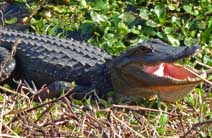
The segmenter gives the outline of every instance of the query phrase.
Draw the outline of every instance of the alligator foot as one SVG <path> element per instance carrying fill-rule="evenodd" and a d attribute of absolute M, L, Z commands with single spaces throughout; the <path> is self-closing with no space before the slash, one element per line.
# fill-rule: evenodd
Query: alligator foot
<path fill-rule="evenodd" d="M 86 86 L 82 86 L 78 85 L 74 86 L 72 83 L 64 81 L 57 81 L 51 84 L 46 87 L 41 88 L 41 89 L 36 92 L 34 92 L 33 96 L 32 96 L 35 101 L 42 101 L 48 98 L 56 98 L 63 95 L 63 94 L 69 96 L 74 97 L 76 99 L 81 99 L 86 96 L 90 94 L 92 94 L 88 91 L 91 90 L 91 87 Z"/>
<path fill-rule="evenodd" d="M 16 62 L 15 64 L 15 60 L 11 54 L 8 50 L 2 47 L 0 47 L 1 54 L 0 55 L 0 81 L 4 81 L 5 80 L 9 77 L 15 68 Z"/>

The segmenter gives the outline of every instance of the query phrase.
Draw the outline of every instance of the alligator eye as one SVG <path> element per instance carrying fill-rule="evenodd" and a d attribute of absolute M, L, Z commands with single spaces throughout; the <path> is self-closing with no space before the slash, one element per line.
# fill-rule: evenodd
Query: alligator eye
<path fill-rule="evenodd" d="M 151 53 L 153 49 L 147 47 L 143 47 L 142 50 L 144 53 Z"/>
<path fill-rule="evenodd" d="M 133 54 L 136 55 L 140 55 L 148 53 L 152 53 L 154 50 L 150 44 L 146 43 L 140 43 L 142 44 L 138 44 L 138 46 L 133 48 L 132 51 L 133 49 Z"/>
<path fill-rule="evenodd" d="M 152 53 L 152 49 L 144 47 L 137 49 L 134 53 L 134 55 L 140 55 L 148 53 Z"/>

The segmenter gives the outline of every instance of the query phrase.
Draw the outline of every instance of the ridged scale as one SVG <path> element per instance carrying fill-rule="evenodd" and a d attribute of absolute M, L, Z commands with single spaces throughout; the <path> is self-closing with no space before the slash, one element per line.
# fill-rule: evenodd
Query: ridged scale
<path fill-rule="evenodd" d="M 92 46 L 87 43 L 79 41 L 77 41 L 73 39 L 62 39 L 55 37 L 43 35 L 36 34 L 30 33 L 16 32 L 18 31 L 10 30 L 0 29 L 0 34 L 2 38 L 2 36 L 6 39 L 1 38 L 1 41 L 5 41 L 14 43 L 18 38 L 22 39 L 23 43 L 32 45 L 37 46 L 39 45 L 39 43 L 51 44 L 57 46 L 63 47 L 79 53 L 79 54 L 89 56 L 85 58 L 91 58 L 96 60 L 96 62 L 105 62 L 105 60 L 110 59 L 111 59 L 111 56 L 101 50 L 100 48 Z M 50 50 L 51 50 L 51 47 L 46 47 Z M 35 43 L 31 42 L 33 41 L 37 42 Z M 45 46 L 44 44 L 43 46 Z M 62 52 L 64 52 L 63 50 Z M 79 61 L 80 63 L 80 60 Z"/>
<path fill-rule="evenodd" d="M 95 74 L 92 75 L 93 72 L 96 72 L 96 68 L 107 61 L 112 59 L 112 57 L 98 48 L 85 43 L 81 42 L 71 39 L 67 40 L 49 36 L 33 34 L 24 33 L 10 30 L 0 29 L 0 42 L 12 44 L 14 44 L 17 39 L 21 39 L 21 43 L 17 47 L 16 57 L 18 62 L 17 65 L 18 67 L 25 76 L 27 76 L 28 80 L 39 80 L 42 78 L 42 84 L 43 82 L 47 83 L 59 80 L 71 81 L 77 79 L 83 80 L 87 84 L 86 80 L 90 81 Z M 85 73 L 86 75 L 81 76 Z M 8 48 L 8 46 L 5 47 Z"/>

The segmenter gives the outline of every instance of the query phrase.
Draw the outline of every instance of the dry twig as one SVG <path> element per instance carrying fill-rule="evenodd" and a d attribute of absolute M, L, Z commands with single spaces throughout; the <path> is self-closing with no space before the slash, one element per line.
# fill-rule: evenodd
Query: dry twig
<path fill-rule="evenodd" d="M 180 138 L 186 138 L 189 134 L 190 133 L 198 127 L 205 125 L 211 125 L 212 124 L 212 120 L 208 120 L 194 124 L 191 128 L 192 129 L 190 129 Z"/>
<path fill-rule="evenodd" d="M 190 72 L 204 81 L 211 85 L 212 85 L 212 82 L 211 82 L 198 74 L 190 69 L 185 67 L 184 68 Z"/>
<path fill-rule="evenodd" d="M 111 116 L 120 123 L 126 127 L 133 132 L 138 136 L 142 138 L 146 138 L 132 128 L 118 118 L 111 112 Z"/>
<path fill-rule="evenodd" d="M 124 105 L 117 105 L 113 104 L 113 107 L 120 108 L 124 108 L 132 110 L 136 110 L 136 111 L 140 110 L 154 112 L 161 112 L 169 115 L 176 116 L 180 116 L 177 114 L 175 114 L 163 111 L 155 109 L 149 108 L 138 106 Z"/>

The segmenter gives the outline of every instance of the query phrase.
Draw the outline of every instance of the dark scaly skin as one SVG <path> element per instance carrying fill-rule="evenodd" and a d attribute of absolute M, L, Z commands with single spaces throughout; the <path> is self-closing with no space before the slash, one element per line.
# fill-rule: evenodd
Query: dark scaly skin
<path fill-rule="evenodd" d="M 131 64 L 136 64 L 143 65 L 141 64 L 152 65 L 162 62 L 173 62 L 191 55 L 200 49 L 196 46 L 190 47 L 171 47 L 164 43 L 158 40 L 154 40 L 146 43 L 141 43 L 136 47 L 134 47 L 119 56 L 114 58 L 100 49 L 83 42 L 72 40 L 67 40 L 48 36 L 19 32 L 12 30 L 7 30 L 0 28 L 0 43 L 1 45 L 0 60 L 6 60 L 10 53 L 13 44 L 19 39 L 21 40 L 16 49 L 16 54 L 14 58 L 7 62 L 7 67 L 3 68 L 9 77 L 15 67 L 15 72 L 19 75 L 21 79 L 25 79 L 29 82 L 34 81 L 36 85 L 41 86 L 44 84 L 48 85 L 51 92 L 50 95 L 42 94 L 42 98 L 60 96 L 63 87 L 67 88 L 70 84 L 70 82 L 75 81 L 77 85 L 73 91 L 77 93 L 83 93 L 82 95 L 92 90 L 96 90 L 98 94 L 103 95 L 107 92 L 113 89 L 111 78 L 111 71 L 113 71 L 112 78 L 119 79 L 118 73 L 122 73 L 122 69 L 124 71 L 126 65 Z M 147 85 L 153 81 L 147 78 L 146 81 Z M 1 80 L 3 80 L 7 77 L 1 76 Z M 16 67 L 11 64 L 15 64 L 14 60 L 16 60 Z M 4 56 L 4 52 L 8 54 L 8 56 Z M 130 95 L 130 90 L 128 90 Z"/>
<path fill-rule="evenodd" d="M 89 92 L 88 88 L 98 87 L 98 89 L 103 89 L 100 91 L 106 91 L 111 89 L 112 87 L 109 79 L 108 70 L 105 63 L 111 61 L 112 57 L 98 48 L 90 45 L 86 43 L 73 40 L 69 40 L 61 39 L 53 37 L 40 35 L 30 34 L 8 30 L 0 29 L 0 40 L 1 46 L 11 51 L 12 46 L 19 38 L 21 42 L 18 45 L 16 49 L 16 54 L 15 58 L 17 63 L 16 64 L 16 68 L 15 70 L 18 75 L 29 82 L 33 80 L 37 86 L 41 86 L 45 84 L 50 84 L 57 81 L 65 81 L 70 82 L 75 81 L 79 85 L 84 86 Z M 11 68 L 10 74 L 9 71 L 7 76 L 9 76 L 14 68 Z M 61 84 L 61 83 L 56 84 L 56 86 L 54 85 L 51 87 L 56 87 Z M 8 51 L 4 50 L 5 52 L 8 53 Z"/>

